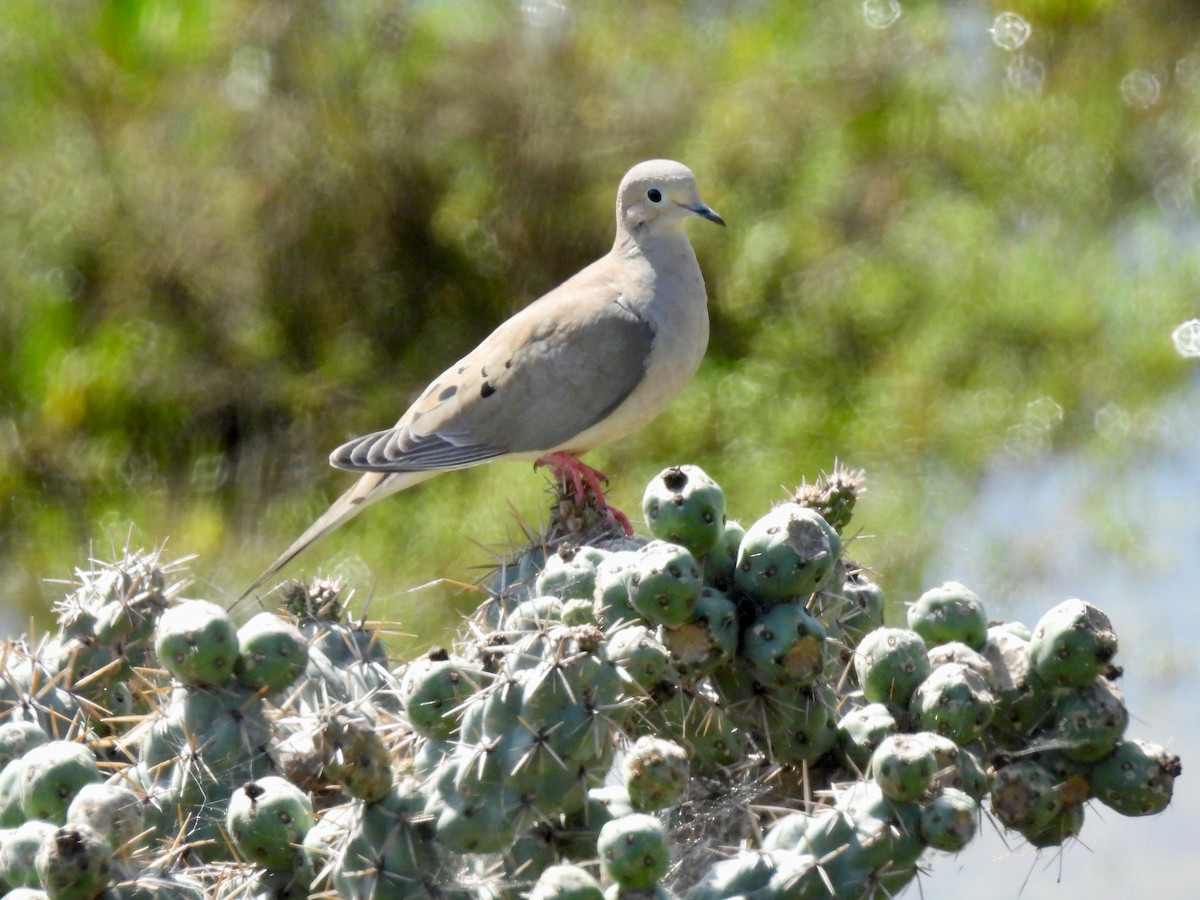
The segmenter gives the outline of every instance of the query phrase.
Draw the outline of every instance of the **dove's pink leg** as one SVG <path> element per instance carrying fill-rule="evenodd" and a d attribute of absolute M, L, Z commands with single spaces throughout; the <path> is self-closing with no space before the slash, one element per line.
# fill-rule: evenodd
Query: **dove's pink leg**
<path fill-rule="evenodd" d="M 543 465 L 550 467 L 559 481 L 564 482 L 570 478 L 575 497 L 581 501 L 585 501 L 589 490 L 594 498 L 597 510 L 619 524 L 627 536 L 633 536 L 634 532 L 631 522 L 625 514 L 608 503 L 604 491 L 603 484 L 607 482 L 607 477 L 601 472 L 585 464 L 572 454 L 564 452 L 555 452 L 543 456 L 535 462 L 535 468 Z"/>

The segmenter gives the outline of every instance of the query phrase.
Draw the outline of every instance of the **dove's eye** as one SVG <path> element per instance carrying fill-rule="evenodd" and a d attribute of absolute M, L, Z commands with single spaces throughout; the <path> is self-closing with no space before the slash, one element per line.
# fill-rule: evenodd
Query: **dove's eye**
<path fill-rule="evenodd" d="M 655 188 L 652 188 L 647 191 L 647 198 L 653 203 L 659 203 L 662 199 L 662 192 Z"/>

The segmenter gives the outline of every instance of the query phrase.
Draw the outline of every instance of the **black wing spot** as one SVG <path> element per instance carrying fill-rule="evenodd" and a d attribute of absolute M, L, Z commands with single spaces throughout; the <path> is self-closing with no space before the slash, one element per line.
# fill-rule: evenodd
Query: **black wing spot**
<path fill-rule="evenodd" d="M 480 395 L 483 399 L 489 397 L 496 392 L 495 386 L 488 382 L 484 382 L 480 390 Z"/>
<path fill-rule="evenodd" d="M 438 396 L 439 403 L 450 399 L 452 397 L 457 393 L 457 385 L 449 385 L 442 390 Z"/>

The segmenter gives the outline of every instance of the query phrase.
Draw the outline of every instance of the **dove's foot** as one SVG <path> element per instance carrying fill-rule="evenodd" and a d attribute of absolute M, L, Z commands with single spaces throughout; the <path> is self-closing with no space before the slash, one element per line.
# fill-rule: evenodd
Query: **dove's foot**
<path fill-rule="evenodd" d="M 546 454 L 535 462 L 535 467 L 546 466 L 550 468 L 559 482 L 564 485 L 570 484 L 575 500 L 580 503 L 586 503 L 590 494 L 596 510 L 603 516 L 619 525 L 627 537 L 632 537 L 634 533 L 633 527 L 628 517 L 621 511 L 607 502 L 604 490 L 607 478 L 603 473 L 585 464 L 572 454 L 561 452 Z"/>

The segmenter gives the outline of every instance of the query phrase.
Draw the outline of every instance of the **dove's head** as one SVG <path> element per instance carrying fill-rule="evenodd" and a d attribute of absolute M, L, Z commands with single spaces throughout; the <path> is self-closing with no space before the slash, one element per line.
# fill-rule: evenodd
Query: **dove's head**
<path fill-rule="evenodd" d="M 622 229 L 637 240 L 644 236 L 681 231 L 684 222 L 695 215 L 722 225 L 726 223 L 699 198 L 692 171 L 682 164 L 671 160 L 652 160 L 637 164 L 625 175 L 618 190 L 617 203 L 618 230 Z"/>

